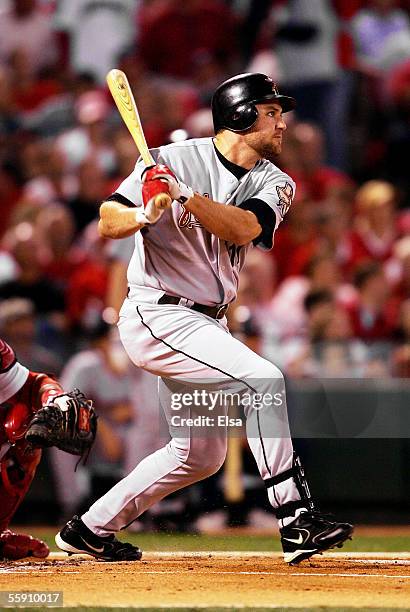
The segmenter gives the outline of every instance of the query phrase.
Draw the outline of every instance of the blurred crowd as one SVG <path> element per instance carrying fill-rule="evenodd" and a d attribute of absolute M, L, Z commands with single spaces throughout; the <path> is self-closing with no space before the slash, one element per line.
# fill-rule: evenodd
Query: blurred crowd
<path fill-rule="evenodd" d="M 94 459 L 94 478 L 103 464 L 117 477 L 140 459 L 127 450 L 127 441 L 139 429 L 146 444 L 139 449 L 146 454 L 164 443 L 151 427 L 150 415 L 155 415 L 160 430 L 154 378 L 129 366 L 113 326 L 126 290 L 125 274 L 132 247 L 132 238 L 109 244 L 97 235 L 99 203 L 133 170 L 137 151 L 113 104 L 105 83 L 105 75 L 113 66 L 125 70 L 136 98 L 148 143 L 152 147 L 178 140 L 213 135 L 209 104 L 214 88 L 227 77 L 246 71 L 263 72 L 278 81 L 281 92 L 297 97 L 297 111 L 285 117 L 288 125 L 283 152 L 277 163 L 297 181 L 296 200 L 276 235 L 273 251 L 253 250 L 242 274 L 238 300 L 228 313 L 232 331 L 294 378 L 407 378 L 410 372 L 410 177 L 408 166 L 410 147 L 410 2 L 406 0 L 110 0 L 0 0 L 0 335 L 13 346 L 21 362 L 32 369 L 60 373 L 65 384 L 78 386 L 94 399 L 102 415 L 99 447 Z"/>

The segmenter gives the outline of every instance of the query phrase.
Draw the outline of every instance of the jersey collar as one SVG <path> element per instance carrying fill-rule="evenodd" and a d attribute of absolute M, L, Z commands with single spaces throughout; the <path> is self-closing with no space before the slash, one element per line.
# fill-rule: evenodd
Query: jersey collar
<path fill-rule="evenodd" d="M 249 172 L 249 170 L 242 167 L 234 163 L 229 160 L 224 156 L 222 154 L 215 145 L 214 141 L 213 143 L 214 149 L 219 160 L 228 171 L 230 172 L 239 180 Z"/>

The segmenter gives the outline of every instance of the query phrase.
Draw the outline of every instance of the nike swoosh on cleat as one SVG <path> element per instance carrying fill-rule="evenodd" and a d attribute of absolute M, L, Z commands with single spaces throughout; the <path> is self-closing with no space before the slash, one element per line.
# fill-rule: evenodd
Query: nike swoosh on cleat
<path fill-rule="evenodd" d="M 102 553 L 104 550 L 104 546 L 101 548 L 96 548 L 91 545 L 81 536 L 80 537 L 83 542 L 84 542 L 87 547 L 91 549 L 97 553 Z"/>
<path fill-rule="evenodd" d="M 308 549 L 310 550 L 300 549 L 302 550 L 297 550 L 293 553 L 285 553 L 284 556 L 284 561 L 292 565 L 298 563 L 302 560 L 308 558 L 312 555 L 310 554 L 315 554 L 317 551 L 317 549 Z"/>
<path fill-rule="evenodd" d="M 298 545 L 303 543 L 303 537 L 301 533 L 300 532 L 298 539 L 294 539 L 288 538 L 283 537 L 283 539 L 293 543 L 298 544 Z"/>

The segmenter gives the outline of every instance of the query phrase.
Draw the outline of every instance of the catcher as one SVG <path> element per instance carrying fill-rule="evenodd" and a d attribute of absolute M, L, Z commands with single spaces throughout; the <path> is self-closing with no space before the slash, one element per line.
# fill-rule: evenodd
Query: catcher
<path fill-rule="evenodd" d="M 8 529 L 9 523 L 27 492 L 34 476 L 42 454 L 42 447 L 55 446 L 67 452 L 82 456 L 90 450 L 96 434 L 97 418 L 91 401 L 86 399 L 78 390 L 66 394 L 56 379 L 43 373 L 32 372 L 18 362 L 13 349 L 0 338 L 0 558 L 17 560 L 28 556 L 43 558 L 48 556 L 49 548 L 43 541 L 28 535 L 14 533 Z"/>

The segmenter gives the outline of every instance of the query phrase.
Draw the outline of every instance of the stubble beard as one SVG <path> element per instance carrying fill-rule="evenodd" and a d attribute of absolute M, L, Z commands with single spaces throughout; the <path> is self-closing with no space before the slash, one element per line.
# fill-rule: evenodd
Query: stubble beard
<path fill-rule="evenodd" d="M 270 161 L 276 160 L 278 155 L 282 152 L 282 140 L 271 138 L 273 139 L 261 141 L 256 133 L 251 133 L 249 137 L 245 137 L 245 141 L 248 146 L 256 152 L 261 159 L 266 159 Z"/>
<path fill-rule="evenodd" d="M 282 144 L 274 141 L 268 144 L 261 145 L 258 152 L 261 156 L 261 157 L 266 159 L 270 161 L 274 161 L 281 152 L 282 148 Z"/>

